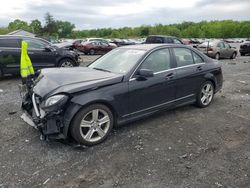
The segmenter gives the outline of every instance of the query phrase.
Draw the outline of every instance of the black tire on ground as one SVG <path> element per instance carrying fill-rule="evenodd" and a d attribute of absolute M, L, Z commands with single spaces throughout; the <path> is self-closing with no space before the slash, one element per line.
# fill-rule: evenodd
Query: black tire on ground
<path fill-rule="evenodd" d="M 233 59 L 235 59 L 237 55 L 237 53 L 235 51 L 230 58 Z"/>
<path fill-rule="evenodd" d="M 215 59 L 218 60 L 220 59 L 220 53 L 216 53 L 215 55 Z"/>
<path fill-rule="evenodd" d="M 196 99 L 196 105 L 199 107 L 204 108 L 210 105 L 213 99 L 214 95 L 214 85 L 211 81 L 207 81 L 203 83 L 200 88 L 197 94 Z M 205 97 L 206 99 L 206 94 L 202 93 L 204 92 L 202 91 L 207 89 L 206 86 L 210 86 L 211 88 L 211 90 L 207 91 L 207 95 L 210 91 L 211 96 L 212 97 L 205 100 L 208 100 L 206 104 L 204 100 L 204 102 L 202 101 L 203 99 L 201 98 Z"/>
<path fill-rule="evenodd" d="M 70 132 L 75 141 L 81 144 L 88 146 L 92 146 L 98 144 L 102 142 L 107 138 L 113 127 L 114 122 L 114 118 L 112 113 L 110 109 L 106 106 L 102 104 L 95 104 L 85 107 L 78 112 L 71 123 L 70 128 Z M 99 116 L 99 112 L 104 111 L 109 118 L 109 124 L 107 123 L 109 126 L 106 127 L 106 132 L 102 129 L 105 133 L 103 136 L 104 137 L 101 137 L 96 129 L 93 130 L 96 131 L 92 134 L 91 139 L 93 135 L 100 139 L 98 140 L 90 141 L 86 139 L 87 135 L 91 128 L 87 128 L 86 135 L 83 135 L 84 128 L 85 130 L 87 126 L 81 127 L 81 124 L 84 118 L 88 118 L 89 114 L 91 114 L 92 120 L 86 121 L 89 122 L 93 122 L 93 115 L 94 114 L 90 113 L 96 110 L 99 110 L 98 113 L 97 117 L 98 117 L 103 114 L 100 114 Z M 98 127 L 103 126 L 101 125 L 97 125 Z"/>
<path fill-rule="evenodd" d="M 95 55 L 95 50 L 94 49 L 90 49 L 89 52 L 90 55 Z"/>
<path fill-rule="evenodd" d="M 241 56 L 245 56 L 245 53 L 241 53 Z"/>
<path fill-rule="evenodd" d="M 60 61 L 58 65 L 58 67 L 72 67 L 76 66 L 76 63 L 74 62 L 75 61 L 69 58 L 67 58 L 60 60 Z"/>

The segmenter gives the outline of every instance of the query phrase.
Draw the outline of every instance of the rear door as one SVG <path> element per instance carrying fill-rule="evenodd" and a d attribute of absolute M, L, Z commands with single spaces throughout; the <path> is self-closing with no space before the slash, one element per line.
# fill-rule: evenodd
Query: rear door
<path fill-rule="evenodd" d="M 43 68 L 52 67 L 56 66 L 56 51 L 51 49 L 52 50 L 50 50 L 46 48 L 48 45 L 39 40 L 31 38 L 25 38 L 27 39 L 23 39 L 28 43 L 28 54 L 32 62 L 35 69 L 39 69 Z"/>
<path fill-rule="evenodd" d="M 21 51 L 20 44 L 20 40 L 13 38 L 0 38 L 0 67 L 4 74 L 14 74 L 18 73 L 20 65 L 20 59 Z"/>
<path fill-rule="evenodd" d="M 204 71 L 206 68 L 206 64 L 205 64 L 203 59 L 196 53 L 188 48 L 176 47 L 177 48 L 173 48 L 173 52 L 175 59 L 176 62 L 177 80 L 176 82 L 177 86 L 176 98 L 177 102 L 182 103 L 186 101 L 194 100 L 199 87 L 204 81 L 203 74 L 204 76 Z"/>

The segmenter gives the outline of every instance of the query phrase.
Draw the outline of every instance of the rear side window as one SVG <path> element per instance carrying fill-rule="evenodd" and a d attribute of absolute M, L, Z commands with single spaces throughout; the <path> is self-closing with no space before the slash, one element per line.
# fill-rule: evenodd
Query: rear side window
<path fill-rule="evenodd" d="M 20 48 L 20 45 L 17 39 L 0 39 L 0 47 L 11 48 Z"/>
<path fill-rule="evenodd" d="M 197 63 L 195 64 L 199 63 L 203 63 L 204 61 L 201 57 L 194 52 L 193 53 L 194 63 Z"/>
<path fill-rule="evenodd" d="M 193 59 L 191 50 L 184 48 L 174 48 L 174 50 L 173 48 L 176 59 L 177 63 L 177 67 L 180 67 L 194 64 L 194 60 Z"/>
<path fill-rule="evenodd" d="M 225 48 L 224 43 L 221 42 L 217 44 L 217 47 L 221 48 Z"/>
<path fill-rule="evenodd" d="M 170 56 L 169 50 L 167 49 L 163 49 L 152 52 L 148 57 L 147 57 L 141 66 L 140 69 L 148 69 L 153 71 L 154 73 L 170 69 L 171 65 Z"/>

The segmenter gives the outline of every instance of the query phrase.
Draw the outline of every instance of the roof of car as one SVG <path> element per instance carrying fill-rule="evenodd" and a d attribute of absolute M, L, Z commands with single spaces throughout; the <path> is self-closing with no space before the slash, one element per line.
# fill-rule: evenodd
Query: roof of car
<path fill-rule="evenodd" d="M 174 36 L 162 35 L 150 35 L 147 37 L 158 37 L 171 38 L 178 38 Z"/>
<path fill-rule="evenodd" d="M 18 35 L 0 35 L 0 38 L 37 38 L 35 37 L 28 36 Z"/>
<path fill-rule="evenodd" d="M 119 47 L 120 48 L 133 49 L 144 50 L 148 51 L 154 49 L 154 48 L 163 47 L 186 47 L 188 47 L 182 44 L 175 44 L 165 43 L 163 44 L 145 44 L 131 45 Z"/>

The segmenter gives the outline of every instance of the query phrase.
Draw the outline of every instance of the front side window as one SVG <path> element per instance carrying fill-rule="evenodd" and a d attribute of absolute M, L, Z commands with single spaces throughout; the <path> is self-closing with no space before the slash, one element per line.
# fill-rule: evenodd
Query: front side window
<path fill-rule="evenodd" d="M 47 46 L 41 41 L 32 39 L 24 39 L 24 42 L 25 40 L 28 44 L 28 48 L 31 49 L 43 49 Z"/>
<path fill-rule="evenodd" d="M 224 43 L 225 47 L 226 48 L 230 48 L 230 45 L 226 43 Z"/>
<path fill-rule="evenodd" d="M 171 67 L 170 54 L 168 49 L 162 49 L 153 52 L 147 57 L 141 66 L 140 69 L 148 69 L 153 71 L 154 73 L 170 69 Z"/>
<path fill-rule="evenodd" d="M 194 60 L 193 59 L 191 50 L 184 48 L 174 48 L 174 50 L 173 48 L 177 64 L 177 67 L 180 67 L 194 64 Z"/>

